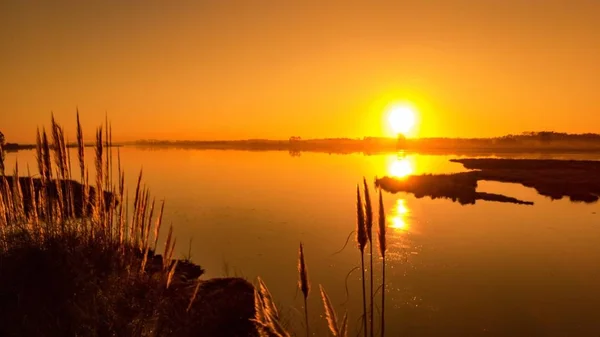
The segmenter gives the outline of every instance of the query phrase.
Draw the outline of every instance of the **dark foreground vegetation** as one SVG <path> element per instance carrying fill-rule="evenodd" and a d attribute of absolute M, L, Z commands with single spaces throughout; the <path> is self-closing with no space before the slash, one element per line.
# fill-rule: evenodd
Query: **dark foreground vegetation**
<path fill-rule="evenodd" d="M 252 336 L 253 326 L 249 319 L 253 317 L 253 286 L 244 280 L 236 278 L 201 281 L 202 268 L 179 260 L 174 274 L 164 270 L 162 256 L 150 260 L 142 270 L 143 257 L 136 248 L 92 240 L 72 231 L 61 232 L 47 236 L 42 240 L 25 231 L 13 232 L 3 239 L 4 246 L 0 259 L 0 336 L 224 336 Z M 199 291 L 194 294 L 197 285 Z"/>
<path fill-rule="evenodd" d="M 38 131 L 37 150 L 39 178 L 20 177 L 16 167 L 13 178 L 0 173 L 0 336 L 255 336 L 254 286 L 242 279 L 234 278 L 202 280 L 203 269 L 190 261 L 173 258 L 176 243 L 170 227 L 166 241 L 160 244 L 164 253 L 157 255 L 164 203 L 158 207 L 147 189 L 142 187 L 140 172 L 131 210 L 125 190 L 124 175 L 118 162 L 117 180 L 113 181 L 111 146 L 109 128 L 97 132 L 95 167 L 97 179 L 90 185 L 84 159 L 82 130 L 78 123 L 78 154 L 80 166 L 80 182 L 73 181 L 69 150 L 65 143 L 62 128 L 52 120 L 51 136 Z"/>
<path fill-rule="evenodd" d="M 402 179 L 384 177 L 376 180 L 376 185 L 391 193 L 402 192 L 412 193 L 419 198 L 426 196 L 434 198 L 447 198 L 462 204 L 473 204 L 478 200 L 505 202 L 520 204 L 534 204 L 529 202 L 502 195 L 476 192 L 478 180 L 493 181 L 509 183 L 517 183 L 527 187 L 533 188 L 541 195 L 549 197 L 554 200 L 567 197 L 574 202 L 597 202 L 600 197 L 600 161 L 592 161 L 513 159 L 454 159 L 450 161 L 460 163 L 472 171 L 445 175 L 424 175 L 412 176 Z"/>

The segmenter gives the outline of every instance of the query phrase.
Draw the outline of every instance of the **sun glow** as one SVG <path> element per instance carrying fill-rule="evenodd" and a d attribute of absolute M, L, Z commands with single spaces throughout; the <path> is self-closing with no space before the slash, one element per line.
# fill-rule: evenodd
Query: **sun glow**
<path fill-rule="evenodd" d="M 387 119 L 389 127 L 394 134 L 395 135 L 401 135 L 406 136 L 413 131 L 415 126 L 417 122 L 417 116 L 416 112 L 414 108 L 408 105 L 395 105 L 388 109 Z"/>

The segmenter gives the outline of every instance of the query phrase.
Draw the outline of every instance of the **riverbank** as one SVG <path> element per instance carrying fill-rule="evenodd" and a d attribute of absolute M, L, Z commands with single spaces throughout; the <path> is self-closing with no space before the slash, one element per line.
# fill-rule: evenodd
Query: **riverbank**
<path fill-rule="evenodd" d="M 2 240 L 3 248 L 0 255 L 0 336 L 90 336 L 94 335 L 145 336 L 256 336 L 255 328 L 251 320 L 254 316 L 254 286 L 242 278 L 220 278 L 201 280 L 204 270 L 199 266 L 184 260 L 176 260 L 176 269 L 165 271 L 163 257 L 149 252 L 149 257 L 144 267 L 143 255 L 135 248 L 123 249 L 121 245 L 89 240 L 74 232 L 67 232 L 53 235 L 40 240 L 26 231 L 13 231 Z"/>

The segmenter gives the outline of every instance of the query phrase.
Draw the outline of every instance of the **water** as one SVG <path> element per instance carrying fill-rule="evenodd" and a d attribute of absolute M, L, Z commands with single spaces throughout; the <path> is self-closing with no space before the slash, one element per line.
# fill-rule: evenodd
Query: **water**
<path fill-rule="evenodd" d="M 445 200 L 418 199 L 408 194 L 384 194 L 388 225 L 389 255 L 386 296 L 386 336 L 596 336 L 600 334 L 600 286 L 600 205 L 574 204 L 566 200 L 552 201 L 521 185 L 481 182 L 478 190 L 503 194 L 536 202 L 533 206 L 485 202 L 464 206 Z M 452 156 L 409 155 L 337 155 L 305 153 L 298 157 L 282 152 L 207 151 L 191 150 L 148 150 L 127 147 L 119 149 L 131 196 L 139 170 L 143 167 L 144 180 L 156 198 L 166 200 L 165 223 L 174 223 L 179 256 L 188 255 L 208 271 L 205 277 L 242 276 L 252 280 L 261 275 L 277 300 L 285 320 L 292 330 L 302 334 L 302 298 L 296 289 L 298 244 L 304 242 L 312 289 L 309 307 L 312 327 L 316 335 L 326 335 L 326 325 L 318 292 L 319 283 L 325 287 L 340 316 L 347 310 L 352 333 L 359 330 L 362 296 L 359 271 L 354 271 L 346 281 L 347 273 L 360 264 L 360 256 L 353 239 L 341 253 L 335 254 L 355 227 L 355 189 L 365 176 L 370 184 L 376 176 L 416 173 L 449 173 L 463 170 L 462 166 L 448 161 Z M 22 171 L 29 164 L 34 174 L 35 154 L 30 151 L 7 154 L 7 167 L 13 167 L 17 157 Z M 91 161 L 93 152 L 85 153 Z M 380 271 L 377 258 L 376 276 Z"/>

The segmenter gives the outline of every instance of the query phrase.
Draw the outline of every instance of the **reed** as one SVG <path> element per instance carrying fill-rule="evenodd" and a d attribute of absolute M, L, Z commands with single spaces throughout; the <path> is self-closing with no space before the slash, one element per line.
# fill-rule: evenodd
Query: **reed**
<path fill-rule="evenodd" d="M 5 157 L 4 145 L 1 141 L 0 144 L 0 175 L 4 175 L 5 169 L 5 163 L 4 165 Z"/>
<path fill-rule="evenodd" d="M 290 335 L 281 324 L 280 321 L 279 312 L 274 303 L 266 285 L 259 276 L 257 280 L 258 284 L 254 291 L 255 316 L 252 320 L 255 324 L 258 333 L 260 337 L 289 337 Z"/>
<path fill-rule="evenodd" d="M 385 333 L 385 296 L 386 286 L 385 282 L 386 260 L 386 252 L 387 248 L 386 243 L 386 220 L 382 197 L 382 192 L 379 188 L 379 207 L 378 230 L 379 246 L 380 254 L 382 258 L 382 284 L 381 307 L 381 337 L 383 337 Z"/>
<path fill-rule="evenodd" d="M 361 261 L 362 288 L 363 302 L 363 323 L 364 337 L 368 336 L 367 331 L 367 322 L 368 318 L 367 313 L 366 296 L 365 273 L 364 252 L 368 239 L 367 235 L 367 231 L 365 221 L 365 216 L 359 186 L 357 186 L 357 234 L 356 238 L 359 251 L 360 251 Z"/>
<path fill-rule="evenodd" d="M 370 300 L 369 317 L 370 335 L 374 337 L 374 288 L 373 265 L 373 242 L 372 237 L 373 217 L 373 213 L 369 189 L 366 179 L 367 178 L 363 178 L 364 189 L 365 209 L 365 224 L 367 235 L 369 247 L 370 263 L 369 269 L 370 273 Z"/>
<path fill-rule="evenodd" d="M 306 329 L 306 335 L 310 336 L 309 320 L 308 311 L 308 307 L 307 302 L 310 289 L 310 284 L 308 278 L 308 274 L 305 262 L 303 246 L 300 242 L 299 251 L 298 269 L 299 275 L 299 281 L 298 285 L 303 295 L 304 301 L 304 310 Z"/>
<path fill-rule="evenodd" d="M 196 285 L 188 306 L 186 309 L 186 313 L 190 311 L 197 296 L 199 289 L 201 285 L 201 280 L 199 276 L 198 279 L 196 281 Z"/>
<path fill-rule="evenodd" d="M 176 260 L 172 265 L 167 275 L 166 288 L 168 289 L 172 283 L 173 277 L 175 274 L 176 269 L 178 264 L 178 260 Z"/>
<path fill-rule="evenodd" d="M 347 325 L 348 319 L 346 313 L 344 316 L 341 323 L 338 320 L 336 312 L 324 288 L 320 284 L 320 292 L 324 307 L 325 314 L 328 325 L 329 330 L 333 337 L 347 337 Z"/>

